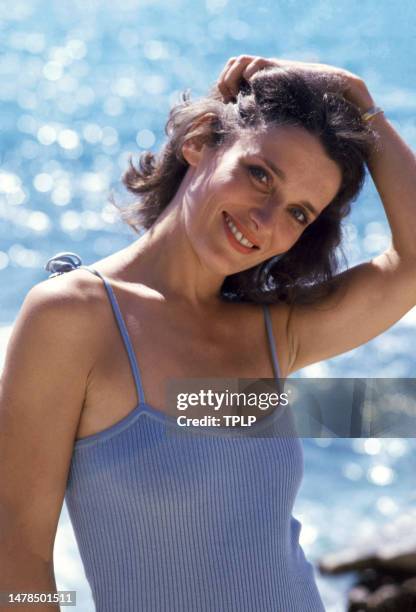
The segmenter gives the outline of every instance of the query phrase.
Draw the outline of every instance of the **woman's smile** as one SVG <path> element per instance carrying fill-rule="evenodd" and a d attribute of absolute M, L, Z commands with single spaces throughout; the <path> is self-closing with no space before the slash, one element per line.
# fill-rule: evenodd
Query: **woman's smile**
<path fill-rule="evenodd" d="M 237 227 L 236 222 L 231 218 L 229 214 L 223 211 L 223 215 L 225 232 L 230 243 L 236 250 L 242 253 L 246 254 L 250 253 L 254 250 L 258 249 L 259 247 L 249 240 L 245 233 L 242 233 L 239 228 L 240 227 L 244 230 L 241 226 Z"/>

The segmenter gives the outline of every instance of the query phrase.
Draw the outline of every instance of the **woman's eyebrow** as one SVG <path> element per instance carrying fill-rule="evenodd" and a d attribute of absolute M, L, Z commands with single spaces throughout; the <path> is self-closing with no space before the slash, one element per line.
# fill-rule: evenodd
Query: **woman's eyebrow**
<path fill-rule="evenodd" d="M 258 154 L 258 157 L 280 178 L 284 183 L 286 180 L 286 174 L 278 167 L 272 161 L 260 154 Z"/>
<path fill-rule="evenodd" d="M 276 166 L 272 161 L 260 154 L 257 156 L 268 166 L 271 171 L 275 174 L 285 183 L 287 177 L 283 170 Z M 304 205 L 312 214 L 313 214 L 315 218 L 318 217 L 319 213 L 312 204 L 308 201 L 301 201 L 297 203 Z"/>

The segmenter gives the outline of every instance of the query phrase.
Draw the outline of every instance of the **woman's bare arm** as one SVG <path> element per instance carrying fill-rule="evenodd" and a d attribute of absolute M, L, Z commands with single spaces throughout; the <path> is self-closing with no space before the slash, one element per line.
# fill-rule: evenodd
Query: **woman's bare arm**
<path fill-rule="evenodd" d="M 368 163 L 369 170 L 378 192 L 390 225 L 392 236 L 392 249 L 402 261 L 412 263 L 416 262 L 416 158 L 414 153 L 397 132 L 384 114 L 380 113 L 370 119 L 373 128 L 379 136 L 378 146 L 374 147 Z M 363 112 L 376 104 L 363 81 L 360 79 L 351 83 L 345 96 Z"/>
<path fill-rule="evenodd" d="M 342 353 L 359 346 L 377 336 L 395 323 L 416 305 L 416 157 L 383 114 L 378 114 L 371 121 L 379 136 L 379 143 L 373 150 L 368 166 L 386 213 L 391 229 L 391 246 L 377 257 L 342 273 L 342 286 L 336 294 L 313 307 L 294 306 L 290 320 L 289 331 L 294 349 L 290 371 L 293 372 L 305 366 Z M 359 79 L 350 83 L 347 97 L 363 111 L 375 104 L 364 83 Z"/>
<path fill-rule="evenodd" d="M 288 343 L 292 347 L 291 362 L 288 369 L 288 375 L 304 367 L 349 351 L 371 340 L 392 326 L 400 319 L 416 304 L 415 265 L 411 262 L 408 267 L 393 251 L 378 256 L 371 261 L 360 264 L 340 274 L 342 281 L 340 288 L 331 296 L 314 305 L 296 305 L 292 309 L 287 328 L 288 332 Z M 271 315 L 274 316 L 274 306 L 271 306 Z"/>
<path fill-rule="evenodd" d="M 372 151 L 368 167 L 383 204 L 391 228 L 391 245 L 387 250 L 372 259 L 342 273 L 340 287 L 333 295 L 312 306 L 294 306 L 288 315 L 287 342 L 291 353 L 288 374 L 314 363 L 348 351 L 365 343 L 388 329 L 416 305 L 416 157 L 384 115 L 380 113 L 370 119 L 372 126 L 379 135 L 379 141 Z M 341 94 L 363 112 L 376 105 L 365 83 L 359 76 L 340 68 L 324 64 L 310 63 L 277 58 L 269 59 L 252 56 L 242 56 L 229 59 L 219 78 L 218 86 L 225 98 L 236 95 L 241 77 L 249 80 L 257 70 L 272 66 L 324 73 L 337 76 Z M 272 319 L 277 328 L 281 310 L 276 306 L 271 306 Z"/>
<path fill-rule="evenodd" d="M 93 364 L 98 335 L 94 330 L 94 304 L 80 285 L 86 282 L 77 272 L 47 280 L 33 287 L 26 296 L 10 337 L 0 389 L 0 592 L 37 592 L 56 590 L 53 568 L 53 550 L 56 531 L 64 497 L 74 440 L 82 408 L 88 376 Z"/>

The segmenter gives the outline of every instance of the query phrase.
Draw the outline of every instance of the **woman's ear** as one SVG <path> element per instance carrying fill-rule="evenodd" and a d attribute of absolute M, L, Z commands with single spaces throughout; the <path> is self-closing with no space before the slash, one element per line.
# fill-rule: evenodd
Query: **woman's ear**
<path fill-rule="evenodd" d="M 189 165 L 194 166 L 198 164 L 203 154 L 203 150 L 204 144 L 208 142 L 211 138 L 212 130 L 212 122 L 217 119 L 216 115 L 212 112 L 208 112 L 198 118 L 194 123 L 187 139 L 182 146 L 182 155 Z"/>
<path fill-rule="evenodd" d="M 187 163 L 191 166 L 196 166 L 199 162 L 201 158 L 203 145 L 199 139 L 191 138 L 183 143 L 182 148 L 182 153 L 183 157 Z"/>

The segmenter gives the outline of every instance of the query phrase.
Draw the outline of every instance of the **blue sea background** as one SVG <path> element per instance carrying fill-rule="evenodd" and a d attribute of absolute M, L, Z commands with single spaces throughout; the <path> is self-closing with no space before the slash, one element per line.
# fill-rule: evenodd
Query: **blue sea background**
<path fill-rule="evenodd" d="M 189 88 L 194 98 L 203 94 L 214 81 L 229 57 L 242 54 L 289 58 L 338 65 L 364 77 L 373 96 L 403 138 L 414 148 L 416 139 L 416 76 L 415 53 L 416 10 L 414 2 L 338 1 L 313 1 L 149 0 L 76 0 L 56 2 L 10 0 L 0 3 L 0 133 L 0 276 L 1 280 L 0 339 L 0 367 L 4 360 L 8 337 L 27 291 L 48 276 L 43 267 L 48 258 L 60 251 L 77 252 L 87 264 L 126 246 L 138 237 L 117 219 L 115 208 L 107 202 L 112 189 L 119 201 L 130 201 L 119 183 L 130 153 L 159 149 L 165 138 L 163 129 L 169 108 L 178 101 L 180 92 Z M 315 562 L 325 554 L 342 549 L 378 531 L 379 527 L 415 506 L 415 440 L 410 438 L 364 439 L 304 439 L 305 475 L 293 514 L 302 521 L 301 543 L 309 560 Z M 416 308 L 389 330 L 358 349 L 300 371 L 298 377 L 415 377 Z M 344 248 L 350 266 L 373 257 L 389 244 L 389 230 L 382 204 L 370 176 L 345 225 Z M 77 590 L 77 611 L 91 612 L 93 605 L 65 505 L 59 523 L 54 555 L 57 588 Z M 328 578 L 315 573 L 327 611 L 345 611 L 346 591 L 354 576 Z"/>

